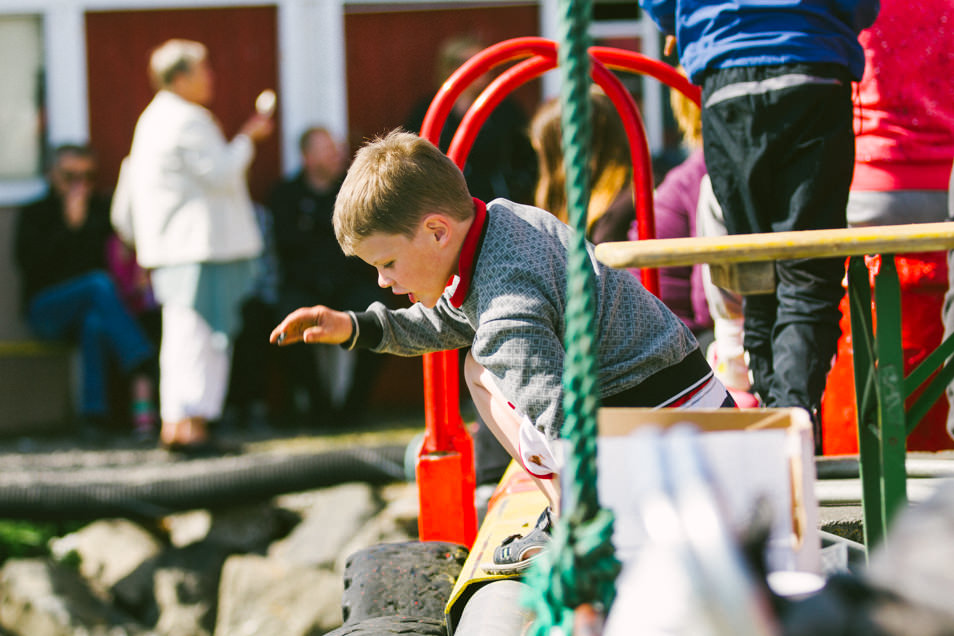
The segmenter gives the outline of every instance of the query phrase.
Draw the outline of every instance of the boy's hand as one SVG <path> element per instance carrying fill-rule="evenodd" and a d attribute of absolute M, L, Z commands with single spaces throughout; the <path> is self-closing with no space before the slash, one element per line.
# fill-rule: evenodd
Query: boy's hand
<path fill-rule="evenodd" d="M 283 346 L 299 342 L 314 343 L 339 344 L 348 340 L 352 334 L 352 326 L 351 319 L 348 313 L 334 310 L 322 305 L 297 309 L 286 317 L 271 333 L 269 339 L 271 343 Z"/>

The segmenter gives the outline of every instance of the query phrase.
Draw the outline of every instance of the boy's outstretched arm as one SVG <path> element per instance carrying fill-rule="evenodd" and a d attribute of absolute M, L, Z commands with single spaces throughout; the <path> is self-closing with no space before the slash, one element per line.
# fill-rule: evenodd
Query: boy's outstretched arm
<path fill-rule="evenodd" d="M 299 308 L 288 315 L 271 333 L 269 339 L 271 343 L 283 346 L 299 342 L 314 343 L 339 344 L 345 342 L 351 338 L 353 328 L 350 315 L 346 312 L 336 311 L 322 305 L 311 307 Z"/>

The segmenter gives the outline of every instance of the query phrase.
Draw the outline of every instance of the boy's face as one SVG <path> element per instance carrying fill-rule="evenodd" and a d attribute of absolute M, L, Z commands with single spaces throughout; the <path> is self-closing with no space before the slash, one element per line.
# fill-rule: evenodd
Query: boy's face
<path fill-rule="evenodd" d="M 456 254 L 448 248 L 448 230 L 442 217 L 433 214 L 422 221 L 413 237 L 396 234 L 375 233 L 360 241 L 355 247 L 355 254 L 364 261 L 375 267 L 378 273 L 378 285 L 383 288 L 390 288 L 395 295 L 408 295 L 412 302 L 420 302 L 429 308 L 436 305 L 454 271 L 456 264 Z"/>

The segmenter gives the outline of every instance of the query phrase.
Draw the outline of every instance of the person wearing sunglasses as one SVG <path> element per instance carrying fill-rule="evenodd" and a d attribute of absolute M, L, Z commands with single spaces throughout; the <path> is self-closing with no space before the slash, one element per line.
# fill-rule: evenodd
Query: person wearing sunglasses
<path fill-rule="evenodd" d="M 145 432 L 155 425 L 154 386 L 155 348 L 139 323 L 126 306 L 110 273 L 107 258 L 107 245 L 112 235 L 109 197 L 95 191 L 97 161 L 93 149 L 87 145 L 67 144 L 54 149 L 48 174 L 49 188 L 41 198 L 22 207 L 18 214 L 15 233 L 15 258 L 19 271 L 21 287 L 21 309 L 26 322 L 36 337 L 45 340 L 70 342 L 79 345 L 82 375 L 78 413 L 81 434 L 97 440 L 116 420 L 110 409 L 109 382 L 111 368 L 115 366 L 130 380 L 133 420 Z"/>

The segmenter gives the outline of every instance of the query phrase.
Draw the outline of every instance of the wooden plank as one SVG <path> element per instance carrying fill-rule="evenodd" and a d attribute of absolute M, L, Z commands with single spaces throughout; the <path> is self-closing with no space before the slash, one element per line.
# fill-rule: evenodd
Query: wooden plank
<path fill-rule="evenodd" d="M 64 342 L 33 340 L 5 340 L 0 342 L 0 357 L 27 357 L 49 355 L 70 355 L 74 349 L 74 345 Z"/>
<path fill-rule="evenodd" d="M 493 551 L 511 534 L 525 534 L 530 531 L 548 502 L 542 492 L 523 469 L 516 462 L 511 462 L 489 503 L 489 508 L 468 556 L 457 579 L 445 609 L 446 620 L 452 634 L 463 608 L 462 600 L 467 600 L 477 586 L 487 582 L 517 577 L 517 574 L 489 574 L 483 568 L 484 563 L 493 563 Z"/>
<path fill-rule="evenodd" d="M 707 237 L 699 237 L 601 243 L 596 248 L 596 257 L 604 263 L 615 268 L 677 266 L 686 266 L 698 263 L 737 263 L 780 260 L 784 259 L 934 251 L 954 249 L 954 222 L 931 223 L 825 230 L 816 230 Z"/>

